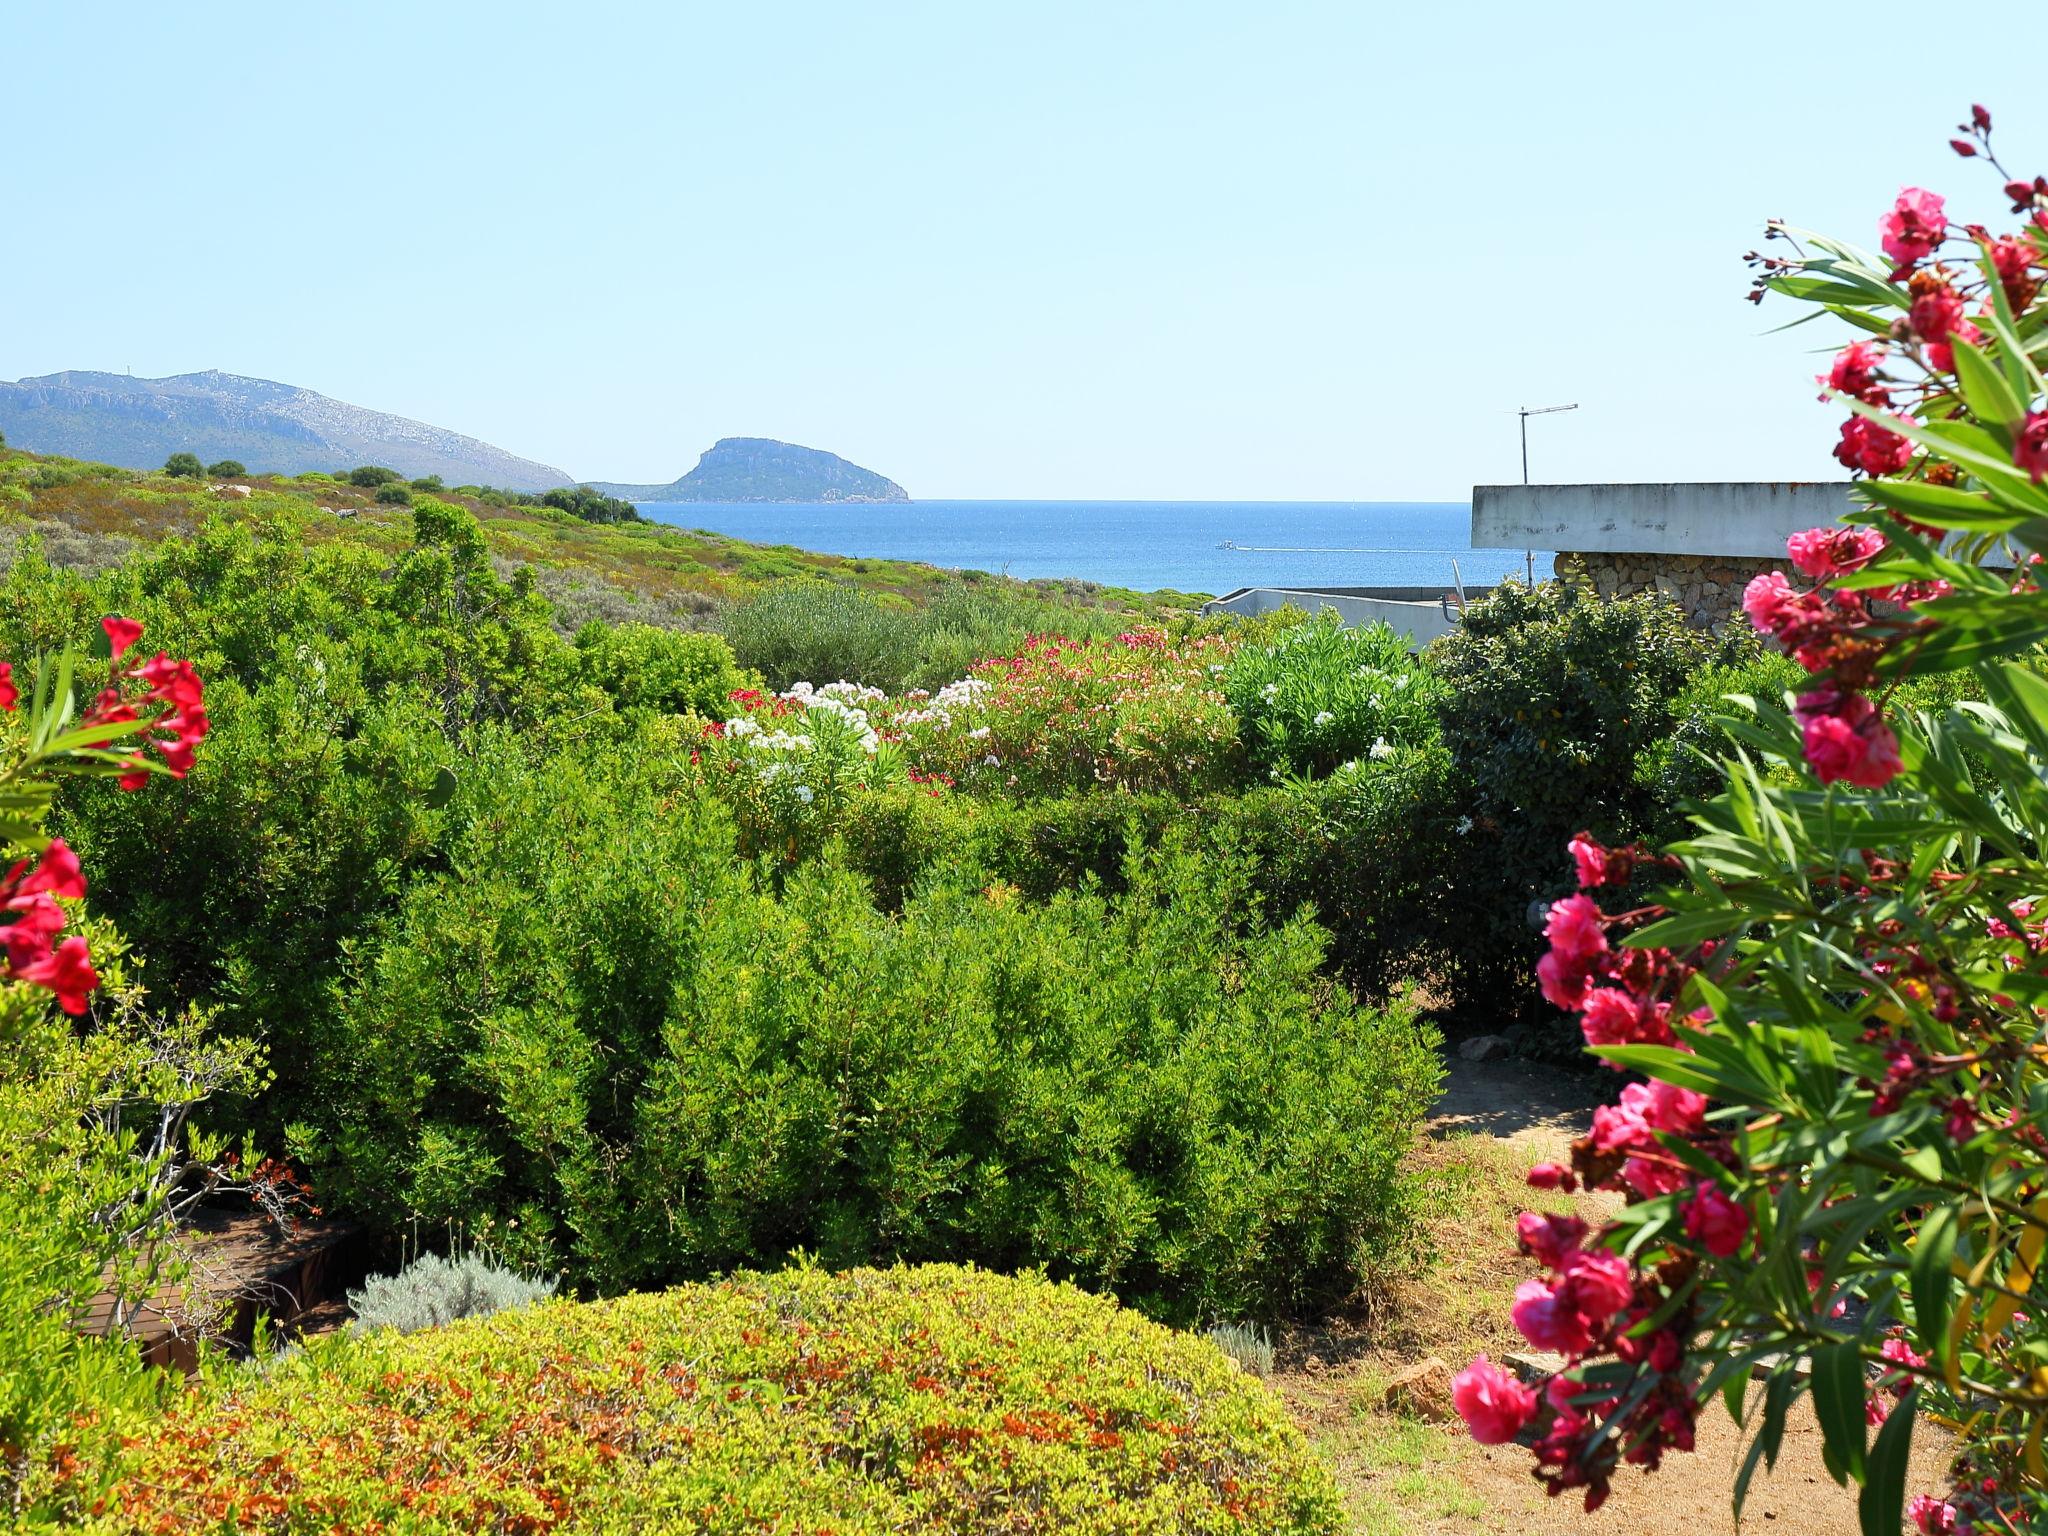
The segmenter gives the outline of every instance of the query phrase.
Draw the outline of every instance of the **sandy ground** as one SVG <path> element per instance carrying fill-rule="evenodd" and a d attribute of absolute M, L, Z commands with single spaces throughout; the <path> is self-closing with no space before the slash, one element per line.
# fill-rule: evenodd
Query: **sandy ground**
<path fill-rule="evenodd" d="M 1445 1426 L 1397 1416 L 1377 1405 L 1382 1384 L 1400 1368 L 1433 1354 L 1458 1369 L 1476 1348 L 1512 1348 L 1505 1303 L 1529 1266 L 1514 1255 L 1507 1225 L 1528 1192 L 1517 1187 L 1519 1172 L 1532 1162 L 1560 1155 L 1614 1085 L 1601 1077 L 1519 1062 L 1472 1063 L 1456 1060 L 1419 1158 L 1448 1178 L 1437 1220 L 1441 1257 L 1431 1276 L 1400 1293 L 1382 1315 L 1297 1334 L 1283 1341 L 1274 1384 L 1334 1466 L 1359 1536 L 1477 1536 L 1481 1533 L 1599 1532 L 1622 1536 L 1741 1531 L 1786 1536 L 1848 1536 L 1858 1530 L 1855 1488 L 1837 1488 L 1822 1467 L 1819 1430 L 1803 1406 L 1793 1414 L 1776 1472 L 1756 1478 L 1739 1528 L 1732 1518 L 1730 1491 L 1747 1439 L 1719 1404 L 1702 1413 L 1696 1452 L 1671 1457 L 1654 1476 L 1625 1469 L 1605 1507 L 1588 1517 L 1573 1496 L 1550 1500 L 1530 1475 L 1532 1457 L 1520 1446 L 1489 1448 L 1473 1444 L 1455 1421 Z M 1908 1489 L 1941 1488 L 1948 1447 L 1921 1426 Z"/>

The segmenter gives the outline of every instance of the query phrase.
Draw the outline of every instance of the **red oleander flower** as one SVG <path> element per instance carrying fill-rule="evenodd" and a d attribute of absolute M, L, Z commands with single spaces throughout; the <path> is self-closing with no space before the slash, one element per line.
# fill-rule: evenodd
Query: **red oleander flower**
<path fill-rule="evenodd" d="M 99 978 L 91 964 L 86 940 L 76 935 L 66 939 L 48 956 L 20 969 L 17 978 L 45 988 L 56 994 L 59 1005 L 64 1011 L 75 1015 L 84 1013 L 88 1005 L 88 994 L 98 986 Z"/>
<path fill-rule="evenodd" d="M 1671 1044 L 1675 1038 L 1669 1024 L 1670 1007 L 1668 1003 L 1638 998 L 1620 988 L 1600 987 L 1583 995 L 1581 1028 L 1588 1045 L 1595 1047 L 1634 1044 Z"/>
<path fill-rule="evenodd" d="M 101 626 L 108 638 L 112 649 L 112 657 L 117 661 L 139 639 L 144 629 L 139 622 L 116 616 L 109 616 L 101 619 Z"/>
<path fill-rule="evenodd" d="M 1913 445 L 1909 439 L 1861 416 L 1855 416 L 1842 424 L 1834 455 L 1844 467 L 1874 477 L 1895 473 L 1906 467 L 1912 457 Z"/>
<path fill-rule="evenodd" d="M 12 678 L 12 662 L 0 661 L 0 710 L 12 711 L 18 706 L 19 691 Z"/>
<path fill-rule="evenodd" d="M 1878 377 L 1878 371 L 1885 360 L 1886 352 L 1883 343 L 1872 341 L 1853 343 L 1838 353 L 1824 382 L 1834 389 L 1863 399 L 1883 398 L 1883 390 Z"/>
<path fill-rule="evenodd" d="M 1751 1217 L 1746 1207 L 1728 1197 L 1717 1185 L 1700 1181 L 1684 1204 L 1684 1220 L 1687 1234 L 1703 1244 L 1710 1254 L 1723 1258 L 1732 1257 L 1742 1248 L 1747 1238 Z"/>
<path fill-rule="evenodd" d="M 1527 1175 L 1527 1182 L 1531 1187 L 1544 1190 L 1563 1190 L 1569 1193 L 1577 1188 L 1577 1181 L 1571 1170 L 1556 1162 L 1544 1162 L 1531 1167 Z"/>

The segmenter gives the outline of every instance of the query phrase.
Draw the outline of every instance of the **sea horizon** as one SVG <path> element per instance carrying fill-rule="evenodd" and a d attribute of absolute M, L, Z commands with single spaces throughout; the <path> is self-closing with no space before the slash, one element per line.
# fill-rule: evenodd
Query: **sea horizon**
<path fill-rule="evenodd" d="M 909 560 L 1024 579 L 1075 579 L 1116 587 L 1217 594 L 1249 586 L 1483 586 L 1529 570 L 1524 551 L 1472 547 L 1468 501 L 1414 502 L 986 498 L 934 499 L 901 502 L 772 503 L 642 502 L 640 513 L 654 522 L 859 559 Z M 1538 580 L 1552 574 L 1551 551 L 1532 551 Z"/>

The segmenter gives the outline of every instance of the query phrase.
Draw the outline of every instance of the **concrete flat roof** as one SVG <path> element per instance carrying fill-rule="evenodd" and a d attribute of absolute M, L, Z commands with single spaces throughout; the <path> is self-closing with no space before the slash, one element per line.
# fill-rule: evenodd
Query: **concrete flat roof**
<path fill-rule="evenodd" d="M 1471 543 L 1477 548 L 1531 548 L 1557 551 L 1783 558 L 1790 533 L 1835 523 L 1852 508 L 1850 482 L 1613 483 L 1577 485 L 1497 485 L 1473 487 Z"/>

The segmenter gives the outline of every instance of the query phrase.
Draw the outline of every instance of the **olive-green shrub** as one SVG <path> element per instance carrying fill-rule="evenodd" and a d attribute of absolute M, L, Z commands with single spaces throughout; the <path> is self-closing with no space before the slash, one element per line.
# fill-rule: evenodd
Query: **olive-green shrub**
<path fill-rule="evenodd" d="M 278 1530 L 402 1530 L 421 1535 L 552 1529 L 660 1533 L 836 1532 L 836 1536 L 1002 1531 L 1024 1536 L 1335 1536 L 1344 1523 L 1330 1476 L 1275 1396 L 1204 1339 L 1171 1331 L 1070 1286 L 938 1266 L 837 1274 L 806 1268 L 589 1304 L 556 1301 L 413 1335 L 379 1334 L 314 1344 L 261 1370 L 226 1374 L 188 1398 L 130 1447 L 128 1471 L 102 1517 L 80 1522 L 105 1534 L 187 1529 L 195 1511 L 252 1513 Z"/>

